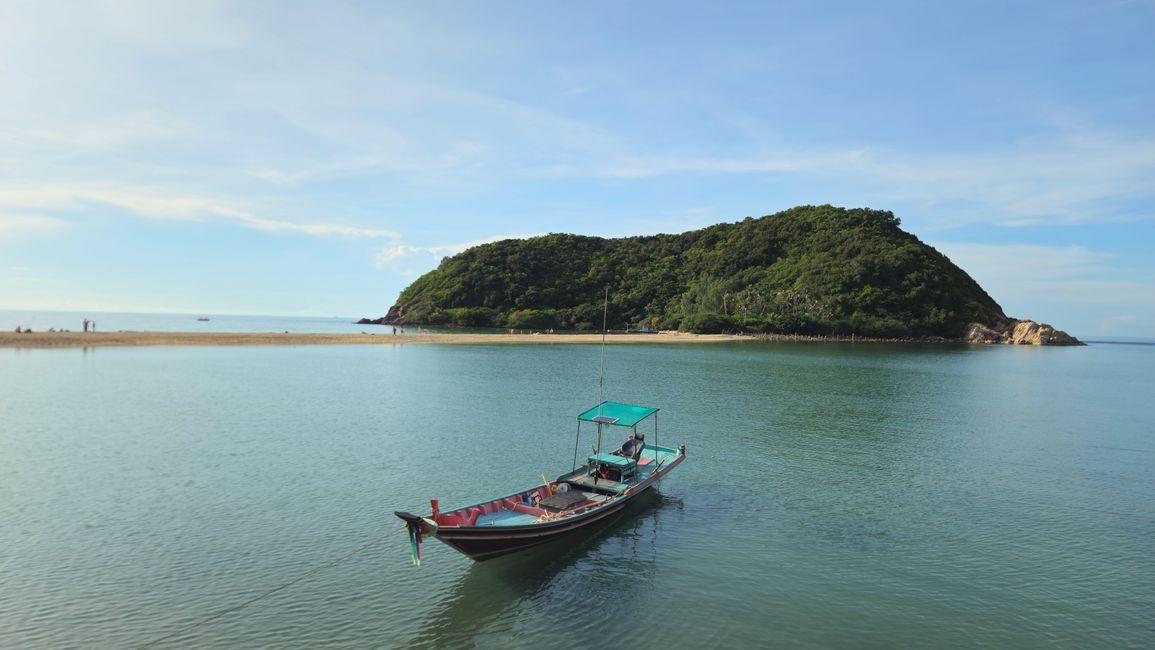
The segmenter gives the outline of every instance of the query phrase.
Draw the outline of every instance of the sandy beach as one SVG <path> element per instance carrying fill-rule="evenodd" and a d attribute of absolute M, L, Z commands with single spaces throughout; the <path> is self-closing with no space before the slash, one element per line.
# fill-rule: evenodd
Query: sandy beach
<path fill-rule="evenodd" d="M 351 345 L 446 344 L 494 345 L 523 344 L 601 344 L 602 336 L 595 334 L 525 334 L 423 333 L 419 334 L 321 333 L 238 333 L 216 332 L 36 332 L 28 333 L 0 332 L 0 348 L 49 348 L 202 345 Z M 710 343 L 752 339 L 748 336 L 720 335 L 699 335 L 683 333 L 661 333 L 657 334 L 611 334 L 606 337 L 606 344 L 689 343 Z"/>

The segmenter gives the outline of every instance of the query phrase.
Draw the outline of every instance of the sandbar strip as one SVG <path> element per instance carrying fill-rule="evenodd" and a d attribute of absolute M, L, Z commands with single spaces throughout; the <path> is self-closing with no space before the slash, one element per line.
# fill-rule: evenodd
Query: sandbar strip
<path fill-rule="evenodd" d="M 28 333 L 0 332 L 0 348 L 65 348 L 146 346 L 313 345 L 371 345 L 438 344 L 499 345 L 600 344 L 603 338 L 596 334 L 523 334 L 423 333 L 419 334 L 321 333 L 237 333 L 215 332 L 36 332 Z M 730 335 L 699 335 L 683 333 L 662 333 L 658 334 L 609 334 L 605 339 L 607 344 L 690 343 L 707 343 L 748 340 L 753 337 Z"/>

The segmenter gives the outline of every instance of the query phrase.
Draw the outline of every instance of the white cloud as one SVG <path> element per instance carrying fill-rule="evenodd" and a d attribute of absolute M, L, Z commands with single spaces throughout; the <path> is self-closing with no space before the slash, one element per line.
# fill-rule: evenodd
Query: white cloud
<path fill-rule="evenodd" d="M 98 0 L 70 6 L 33 2 L 0 3 L 0 34 L 24 46 L 47 36 L 63 35 L 60 41 L 63 46 L 84 47 L 99 43 L 106 50 L 116 51 L 124 48 L 145 49 L 153 53 L 180 51 L 204 51 L 236 49 L 252 37 L 250 31 L 243 23 L 231 3 L 212 0 L 194 3 L 157 1 L 144 3 L 128 0 Z"/>
<path fill-rule="evenodd" d="M 414 255 L 425 254 L 430 255 L 435 261 L 444 256 L 457 254 L 475 246 L 511 239 L 526 239 L 543 235 L 539 234 L 496 235 L 485 239 L 466 242 L 426 246 L 395 245 L 384 248 L 374 257 L 374 266 L 381 268 L 392 262 Z"/>
<path fill-rule="evenodd" d="M 398 232 L 382 229 L 324 223 L 297 223 L 264 218 L 243 211 L 234 210 L 226 212 L 218 210 L 217 214 L 236 219 L 248 227 L 259 230 L 295 232 L 303 234 L 318 236 L 339 236 L 353 238 L 396 238 L 400 236 Z"/>
<path fill-rule="evenodd" d="M 1055 246 L 1015 243 L 1007 244 L 945 243 L 940 242 L 931 244 L 982 284 L 981 276 L 991 281 L 1003 277 L 1027 278 L 1034 279 L 1044 278 L 1048 281 L 1080 279 L 1113 271 L 1107 264 L 1116 258 L 1115 254 L 1092 250 L 1082 246 Z"/>
<path fill-rule="evenodd" d="M 1155 200 L 1151 179 L 1155 177 L 1155 137 L 1144 133 L 1111 132 L 1092 128 L 1065 129 L 1049 136 L 1022 141 L 1005 148 L 977 153 L 924 156 L 896 153 L 864 157 L 858 171 L 887 184 L 892 195 L 906 197 L 941 213 L 946 221 L 993 222 L 1008 227 L 1155 218 L 1152 212 L 1119 207 L 1122 202 Z M 952 210 L 943 206 L 952 203 L 970 204 L 965 210 Z"/>
<path fill-rule="evenodd" d="M 1122 329 L 1131 329 L 1140 320 L 1134 315 L 1125 314 L 1106 317 L 1101 319 L 1097 323 L 1096 333 L 1110 335 L 1115 333 Z"/>
<path fill-rule="evenodd" d="M 1121 261 L 1116 255 L 1079 246 L 1053 246 L 1034 244 L 983 244 L 935 242 L 931 244 L 969 274 L 1001 305 L 1009 316 L 1049 322 L 1058 328 L 1087 333 L 1108 333 L 1123 324 L 1131 325 L 1137 322 L 1147 327 L 1149 317 L 1124 316 L 1109 322 L 1103 320 L 1104 314 L 1135 313 L 1155 315 L 1155 279 L 1141 274 L 1135 274 L 1120 266 Z"/>
<path fill-rule="evenodd" d="M 63 229 L 67 226 L 66 222 L 57 218 L 46 216 L 26 214 L 16 214 L 0 213 L 0 239 L 30 234 L 52 233 Z"/>
<path fill-rule="evenodd" d="M 284 187 L 320 180 L 376 174 L 407 188 L 481 186 L 539 178 L 612 178 L 626 181 L 672 175 L 793 176 L 822 189 L 820 193 L 883 205 L 910 202 L 941 227 L 982 222 L 1011 226 L 1155 217 L 1122 204 L 1155 199 L 1155 136 L 1069 121 L 1055 124 L 1051 134 L 966 151 L 933 154 L 858 140 L 843 147 L 816 148 L 800 137 L 793 143 L 762 119 L 725 107 L 708 118 L 728 125 L 739 137 L 706 142 L 669 133 L 657 139 L 605 116 L 576 119 L 574 113 L 483 92 L 471 80 L 427 73 L 414 55 L 436 42 L 439 56 L 466 57 L 488 38 L 418 12 L 387 10 L 387 21 L 371 8 L 301 6 L 268 19 L 226 2 L 102 2 L 63 7 L 49 3 L 0 3 L 0 78 L 11 99 L 0 104 L 1 172 L 35 183 L 33 169 L 85 181 L 142 183 L 138 168 L 166 167 L 200 187 L 231 186 L 241 177 Z M 577 97 L 616 76 L 614 68 L 564 71 L 561 97 Z M 179 75 L 152 66 L 152 61 L 180 62 Z M 250 228 L 280 228 L 266 219 L 249 221 Z M 280 221 L 285 229 L 336 234 Z M 615 84 L 627 87 L 631 77 L 623 73 Z M 407 65 L 372 65 L 396 59 Z M 50 42 L 55 56 L 41 56 Z"/>
<path fill-rule="evenodd" d="M 763 157 L 737 158 L 684 157 L 672 156 L 637 157 L 629 156 L 616 161 L 609 161 L 608 165 L 596 171 L 598 175 L 616 178 L 640 178 L 676 174 L 779 174 L 851 168 L 858 165 L 865 152 L 858 149 L 802 154 L 798 153 L 782 152 Z"/>
<path fill-rule="evenodd" d="M 928 154 L 891 147 L 864 147 L 803 151 L 783 145 L 766 154 L 737 157 L 665 155 L 616 155 L 611 151 L 600 158 L 586 159 L 590 167 L 558 166 L 551 173 L 564 176 L 586 173 L 602 177 L 629 179 L 678 174 L 790 175 L 822 187 L 826 196 L 836 190 L 864 201 L 890 204 L 901 200 L 921 209 L 935 227 L 944 228 L 971 223 L 992 223 L 1007 227 L 1154 219 L 1155 134 L 1098 129 L 1095 125 L 1061 123 L 1049 134 L 978 151 Z"/>
<path fill-rule="evenodd" d="M 292 232 L 315 236 L 338 236 L 354 238 L 399 238 L 399 233 L 389 230 L 331 223 L 294 222 L 263 217 L 215 198 L 192 195 L 169 194 L 152 190 L 79 185 L 75 186 L 40 186 L 18 189 L 0 189 L 0 208 L 75 210 L 87 203 L 114 206 L 146 218 L 185 221 L 203 221 L 213 219 L 231 220 L 245 227 L 258 230 Z"/>
<path fill-rule="evenodd" d="M 0 130 L 0 139 L 10 151 L 18 147 L 23 154 L 47 150 L 75 155 L 78 150 L 90 150 L 103 151 L 163 140 L 174 141 L 196 137 L 196 129 L 187 119 L 173 115 L 142 111 L 132 111 L 127 113 L 110 116 L 87 116 L 82 122 L 64 118 L 58 120 L 48 119 L 41 115 L 34 123 L 17 126 L 9 124 L 6 129 Z"/>
<path fill-rule="evenodd" d="M 383 248 L 374 259 L 374 265 L 380 268 L 387 264 L 396 260 L 401 259 L 415 253 L 422 252 L 423 249 L 419 247 L 399 245 Z"/>

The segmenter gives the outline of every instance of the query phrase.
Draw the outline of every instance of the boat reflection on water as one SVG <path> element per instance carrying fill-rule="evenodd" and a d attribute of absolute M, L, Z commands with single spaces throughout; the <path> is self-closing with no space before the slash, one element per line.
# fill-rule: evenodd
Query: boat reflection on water
<path fill-rule="evenodd" d="M 678 500 L 652 490 L 636 498 L 610 520 L 535 548 L 482 563 L 472 563 L 446 597 L 443 604 L 432 613 L 417 637 L 406 642 L 406 647 L 501 647 L 515 638 L 529 611 L 534 611 L 531 618 L 550 621 L 552 627 L 574 625 L 576 629 L 589 626 L 589 619 L 581 616 L 574 621 L 571 614 L 586 608 L 605 591 L 602 580 L 615 580 L 614 596 L 621 599 L 623 588 L 641 590 L 649 588 L 655 566 L 655 554 L 649 549 L 660 528 L 660 512 L 667 506 L 676 506 Z"/>

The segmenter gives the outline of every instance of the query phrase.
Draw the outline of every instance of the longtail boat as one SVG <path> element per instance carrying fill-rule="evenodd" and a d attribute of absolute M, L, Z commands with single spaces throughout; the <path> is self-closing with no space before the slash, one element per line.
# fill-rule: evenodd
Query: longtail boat
<path fill-rule="evenodd" d="M 675 448 L 658 446 L 657 408 L 605 401 L 579 415 L 572 471 L 535 486 L 502 497 L 442 512 L 436 499 L 430 500 L 431 514 L 423 517 L 399 510 L 395 514 L 405 522 L 409 532 L 414 563 L 420 564 L 422 539 L 433 536 L 474 560 L 480 561 L 519 551 L 553 540 L 619 513 L 630 500 L 646 491 L 685 459 L 685 444 Z M 597 442 L 585 464 L 578 466 L 577 461 L 583 426 L 593 423 L 597 429 Z M 630 431 L 625 443 L 602 452 L 602 436 L 609 427 L 624 428 Z M 645 443 L 645 434 L 638 431 L 638 425 L 652 419 L 654 444 Z"/>

